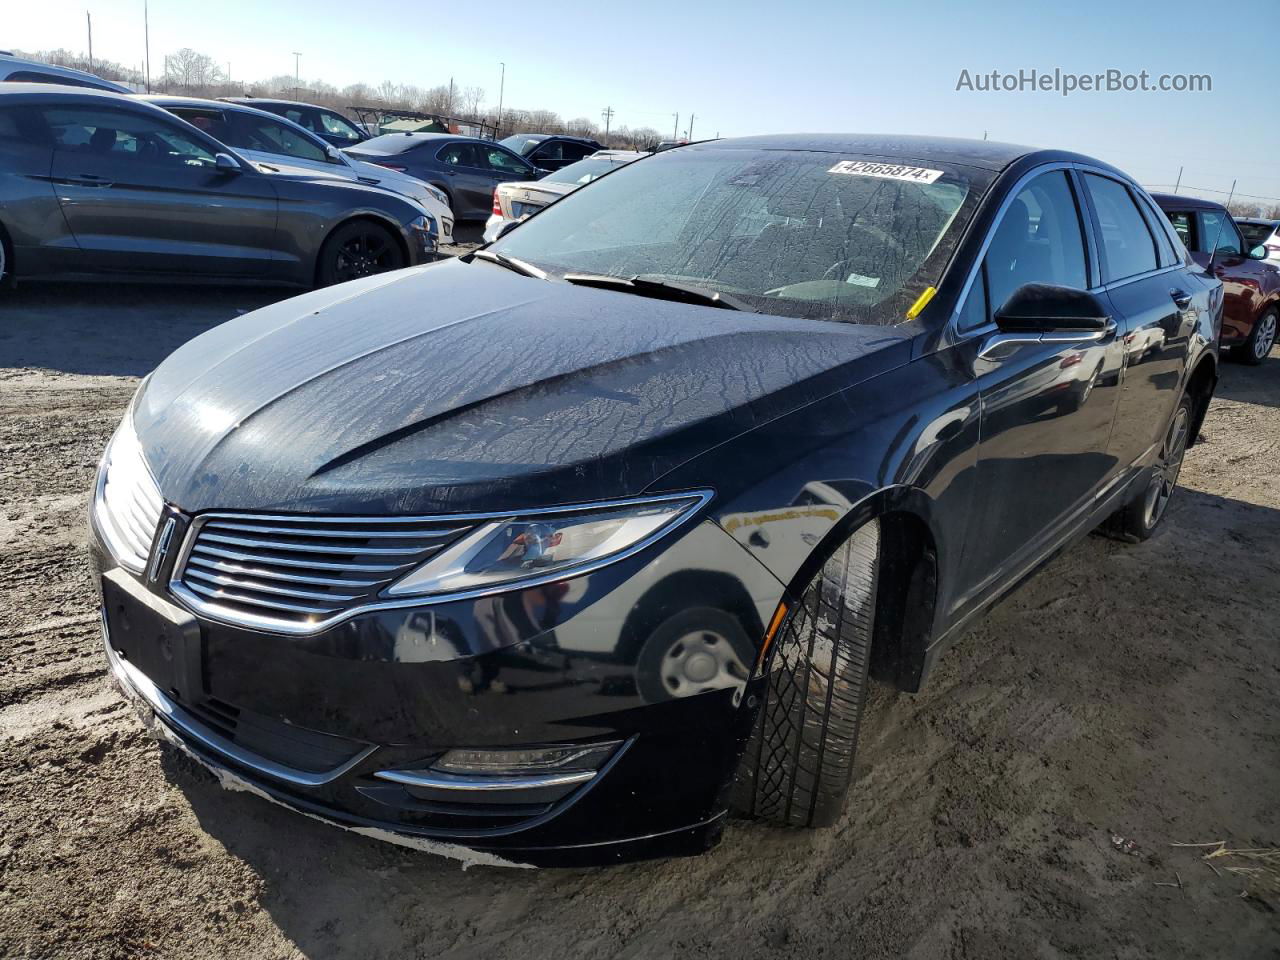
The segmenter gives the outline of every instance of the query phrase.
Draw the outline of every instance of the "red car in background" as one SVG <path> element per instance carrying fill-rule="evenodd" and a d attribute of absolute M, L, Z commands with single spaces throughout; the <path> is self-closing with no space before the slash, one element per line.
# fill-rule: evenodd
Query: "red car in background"
<path fill-rule="evenodd" d="M 1226 208 L 1220 204 L 1192 197 L 1163 194 L 1151 194 L 1168 217 L 1194 260 L 1207 268 L 1214 247 L 1213 272 L 1223 283 L 1225 296 L 1221 342 L 1231 359 L 1257 365 L 1268 356 L 1276 341 L 1280 315 L 1280 269 L 1264 261 L 1269 253 L 1264 245 L 1251 246 L 1247 244 Z"/>

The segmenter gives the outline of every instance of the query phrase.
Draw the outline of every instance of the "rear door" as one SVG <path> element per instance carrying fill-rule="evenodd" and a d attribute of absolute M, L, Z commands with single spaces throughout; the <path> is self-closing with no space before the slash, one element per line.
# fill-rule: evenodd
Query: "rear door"
<path fill-rule="evenodd" d="M 438 150 L 437 157 L 452 199 L 451 205 L 456 217 L 463 219 L 474 219 L 485 215 L 492 209 L 492 195 L 496 182 L 490 169 L 482 158 L 476 143 L 464 142 L 448 143 Z"/>
<path fill-rule="evenodd" d="M 63 214 L 76 239 L 86 268 L 96 270 L 251 277 L 268 274 L 274 254 L 277 211 L 276 193 L 267 179 L 250 168 L 232 174 L 215 169 L 215 155 L 221 145 L 159 115 L 90 104 L 42 108 L 42 116 L 55 144 L 51 174 Z"/>
<path fill-rule="evenodd" d="M 1081 175 L 1099 250 L 1100 268 L 1123 345 L 1121 387 L 1115 428 L 1107 448 L 1121 469 L 1121 479 L 1142 462 L 1164 435 L 1180 391 L 1192 333 L 1201 310 L 1208 310 L 1209 288 L 1191 274 L 1162 219 L 1143 196 L 1117 177 L 1090 171 Z"/>
<path fill-rule="evenodd" d="M 975 501 L 965 542 L 964 567 L 979 573 L 969 587 L 977 597 L 1015 575 L 1061 535 L 1065 525 L 1091 507 L 1094 497 L 1115 472 L 1115 461 L 1106 451 L 1117 402 L 1120 348 L 1114 334 L 1097 341 L 1000 343 L 993 315 L 1014 291 L 1026 283 L 1043 283 L 1101 292 L 1096 264 L 1084 226 L 1077 184 L 1067 168 L 1045 170 L 1024 183 L 1007 203 L 989 239 L 983 261 L 957 319 L 957 330 L 971 356 L 981 402 L 981 431 Z"/>

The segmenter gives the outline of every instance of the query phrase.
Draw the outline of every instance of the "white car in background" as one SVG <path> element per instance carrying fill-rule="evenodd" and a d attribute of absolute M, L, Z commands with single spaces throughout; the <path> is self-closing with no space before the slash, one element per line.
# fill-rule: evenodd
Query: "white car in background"
<path fill-rule="evenodd" d="M 483 238 L 487 243 L 497 239 L 506 225 L 518 222 L 565 195 L 619 167 L 648 155 L 641 152 L 614 150 L 600 150 L 588 157 L 550 173 L 540 180 L 504 183 L 498 185 L 494 192 L 492 213 L 486 222 Z"/>
<path fill-rule="evenodd" d="M 1234 219 L 1244 237 L 1248 248 L 1252 248 L 1261 245 L 1265 246 L 1267 253 L 1266 262 L 1280 266 L 1280 220 L 1249 217 L 1235 217 Z"/>
<path fill-rule="evenodd" d="M 417 201 L 437 222 L 439 244 L 451 244 L 454 216 L 445 196 L 440 190 L 418 179 L 385 167 L 353 158 L 292 121 L 256 108 L 221 101 L 168 95 L 148 95 L 141 97 L 182 119 L 232 148 L 251 163 L 268 165 L 275 172 L 288 176 L 326 176 L 374 185 Z"/>

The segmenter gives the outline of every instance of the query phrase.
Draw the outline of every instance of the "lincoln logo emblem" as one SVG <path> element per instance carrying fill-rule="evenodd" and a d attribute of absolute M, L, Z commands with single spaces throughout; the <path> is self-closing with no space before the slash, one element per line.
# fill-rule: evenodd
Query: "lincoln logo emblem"
<path fill-rule="evenodd" d="M 148 580 L 154 583 L 157 579 L 160 569 L 164 562 L 170 547 L 176 525 L 175 517 L 169 517 L 165 522 L 154 544 L 148 571 Z"/>

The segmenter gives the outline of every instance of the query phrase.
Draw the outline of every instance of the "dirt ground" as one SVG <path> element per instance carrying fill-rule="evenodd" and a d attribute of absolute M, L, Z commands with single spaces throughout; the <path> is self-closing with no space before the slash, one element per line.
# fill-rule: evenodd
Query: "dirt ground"
<path fill-rule="evenodd" d="M 702 858 L 586 871 L 461 870 L 456 863 L 354 836 L 217 786 L 211 777 L 151 739 L 106 676 L 84 554 L 86 503 L 95 463 L 137 380 L 184 340 L 279 293 L 156 288 L 28 287 L 0 297 L 0 957 L 360 958 L 797 957 L 1019 958 L 1036 957 L 1280 957 L 1280 900 L 1229 867 L 1249 864 L 1170 844 L 1224 840 L 1241 848 L 1280 847 L 1280 355 L 1256 369 L 1227 364 L 1199 446 L 1191 452 L 1163 532 L 1136 548 L 1091 536 L 1056 560 L 951 649 L 920 696 L 877 693 L 846 815 L 834 830 L 808 834 L 735 823 L 719 848 Z M 1137 840 L 1133 854 L 1114 849 L 1112 835 Z"/>

